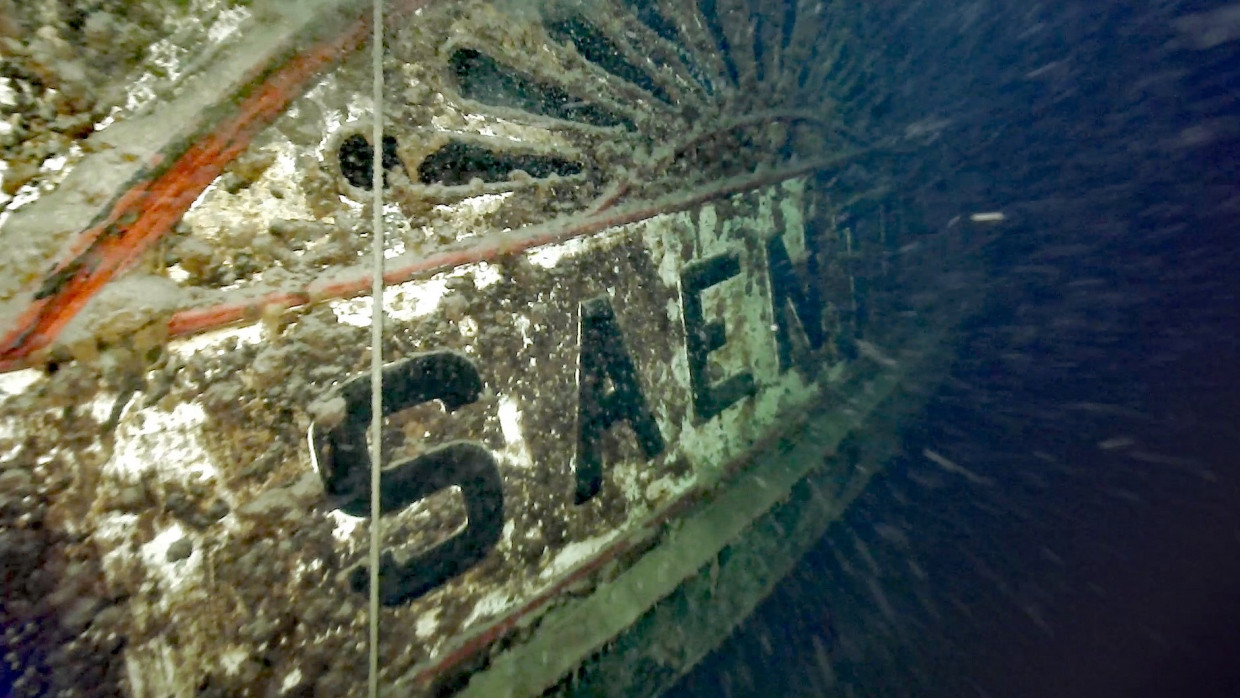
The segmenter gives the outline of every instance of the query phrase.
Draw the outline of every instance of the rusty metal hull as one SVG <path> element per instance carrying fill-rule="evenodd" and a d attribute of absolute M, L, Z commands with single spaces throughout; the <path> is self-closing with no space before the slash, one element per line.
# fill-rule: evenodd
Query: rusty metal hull
<path fill-rule="evenodd" d="M 885 218 L 884 187 L 851 171 L 881 148 L 833 100 L 839 94 L 865 105 L 864 62 L 845 50 L 847 13 L 838 5 L 802 2 L 759 24 L 739 3 L 560 3 L 535 13 L 517 2 L 402 3 L 394 8 L 389 47 L 388 142 L 369 144 L 364 62 L 356 54 L 367 29 L 362 4 L 326 1 L 306 6 L 274 1 L 245 17 L 252 31 L 195 63 L 169 98 L 92 135 L 80 158 L 31 202 L 7 212 L 0 239 L 20 248 L 4 290 L 0 441 L 5 608 L 18 695 L 351 695 L 364 685 L 367 526 L 382 525 L 380 680 L 397 694 L 535 695 L 579 671 L 601 676 L 636 660 L 625 648 L 679 625 L 666 601 L 736 576 L 742 588 L 717 619 L 668 646 L 660 678 L 631 689 L 653 691 L 697 660 L 864 485 L 867 470 L 822 459 L 902 382 L 914 332 L 881 350 L 866 342 L 867 281 L 903 231 Z M 368 180 L 358 174 L 379 147 L 386 168 L 386 219 L 383 520 L 367 521 L 368 326 L 374 313 L 366 265 Z M 722 564 L 721 551 L 765 547 L 760 521 L 781 517 L 809 486 L 816 494 L 796 506 L 797 540 L 761 572 Z"/>

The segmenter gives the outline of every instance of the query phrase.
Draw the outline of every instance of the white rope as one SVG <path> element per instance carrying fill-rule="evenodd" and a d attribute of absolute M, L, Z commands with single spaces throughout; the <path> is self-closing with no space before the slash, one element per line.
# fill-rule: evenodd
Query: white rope
<path fill-rule="evenodd" d="M 371 402 L 370 457 L 371 461 L 369 567 L 369 629 L 368 698 L 378 698 L 379 650 L 379 565 L 381 538 L 381 510 L 380 505 L 382 409 L 382 342 L 384 245 L 383 212 L 383 113 L 383 74 L 382 70 L 384 18 L 383 0 L 373 0 L 372 70 L 373 74 L 372 177 L 372 312 L 371 335 Z"/>

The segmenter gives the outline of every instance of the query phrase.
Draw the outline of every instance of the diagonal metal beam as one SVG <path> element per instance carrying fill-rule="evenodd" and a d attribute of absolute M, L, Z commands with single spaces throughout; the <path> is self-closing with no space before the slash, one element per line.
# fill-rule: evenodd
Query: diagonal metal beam
<path fill-rule="evenodd" d="M 21 267 L 47 269 L 0 308 L 0 367 L 30 363 L 103 286 L 129 267 L 170 230 L 201 193 L 252 140 L 310 86 L 314 78 L 363 45 L 371 32 L 368 0 L 274 0 L 257 11 L 255 24 L 240 44 L 220 54 L 175 97 L 142 116 L 118 124 L 97 135 L 91 154 L 78 164 L 57 190 L 15 213 L 0 234 L 0 246 L 25 253 Z M 435 0 L 397 0 L 391 4 L 387 23 L 399 22 Z"/>

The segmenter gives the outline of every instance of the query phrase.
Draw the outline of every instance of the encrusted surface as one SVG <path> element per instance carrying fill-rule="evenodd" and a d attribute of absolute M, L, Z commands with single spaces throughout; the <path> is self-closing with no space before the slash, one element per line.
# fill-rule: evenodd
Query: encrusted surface
<path fill-rule="evenodd" d="M 16 212 L 54 190 L 87 154 L 96 155 L 107 167 L 107 151 L 115 147 L 103 132 L 141 117 L 175 96 L 210 59 L 236 43 L 241 29 L 253 17 L 250 0 L 158 0 L 137 3 L 106 0 L 6 2 L 0 4 L 0 207 L 0 228 Z M 48 234 L 47 240 L 25 239 L 6 233 L 6 277 L 0 284 L 0 300 L 7 300 L 42 270 L 47 247 L 54 252 L 64 240 Z M 143 154 L 124 148 L 114 154 L 112 166 L 119 167 Z M 89 205 L 61 196 L 62 204 Z M 41 263 L 30 269 L 21 266 L 36 259 Z"/>
<path fill-rule="evenodd" d="M 477 265 L 391 290 L 385 355 L 398 358 L 434 349 L 458 350 L 480 368 L 486 388 L 483 399 L 449 414 L 433 403 L 392 417 L 386 439 L 396 460 L 457 439 L 477 440 L 498 457 L 504 486 L 505 536 L 482 563 L 421 599 L 385 612 L 384 667 L 396 677 L 453 651 L 470 632 L 522 607 L 615 538 L 632 532 L 692 488 L 718 479 L 718 467 L 739 457 L 777 426 L 776 419 L 815 394 L 798 373 L 777 371 L 760 249 L 767 236 L 778 233 L 772 211 L 783 202 L 800 211 L 801 182 L 695 212 L 660 217 L 580 243 L 540 249 L 502 265 Z M 348 571 L 363 558 L 367 527 L 328 506 L 306 449 L 306 431 L 333 385 L 364 370 L 370 307 L 365 299 L 321 304 L 278 326 L 256 324 L 218 337 L 175 342 L 151 365 L 116 365 L 111 351 L 95 363 L 71 363 L 50 376 L 11 374 L 11 382 L 29 375 L 33 385 L 4 400 L 6 472 L 48 489 L 61 472 L 74 475 L 48 495 L 48 530 L 68 529 L 82 538 L 81 552 L 96 568 L 99 597 L 116 601 L 112 631 L 125 638 L 131 691 L 145 695 L 205 684 L 234 694 L 276 670 L 316 683 L 359 682 L 364 597 L 347 586 Z M 579 302 L 599 296 L 610 298 L 668 450 L 647 462 L 629 428 L 614 428 L 602 443 L 606 473 L 599 497 L 583 506 L 574 505 Z M 707 293 L 706 313 L 725 320 L 731 343 L 711 360 L 720 374 L 751 370 L 762 392 L 708 423 L 694 420 L 676 282 L 685 263 L 726 247 L 737 247 L 753 258 L 741 274 Z M 399 554 L 433 546 L 465 524 L 459 498 L 450 489 L 386 518 L 384 543 Z M 77 434 L 76 439 L 40 443 L 39 434 Z"/>
<path fill-rule="evenodd" d="M 183 695 L 349 694 L 365 681 L 365 597 L 350 588 L 349 574 L 363 559 L 366 524 L 331 508 L 307 449 L 307 428 L 340 412 L 331 391 L 367 367 L 369 299 L 316 297 L 293 311 L 272 310 L 241 325 L 168 340 L 168 319 L 181 311 L 312 289 L 317 282 L 364 273 L 369 193 L 350 172 L 349 138 L 369 136 L 366 60 L 358 55 L 325 74 L 213 182 L 142 266 L 106 287 L 60 335 L 47 370 L 9 373 L 0 384 L 0 477 L 5 479 L 1 550 L 21 574 L 5 579 L 5 623 L 34 654 L 9 658 L 27 669 L 20 696 L 60 687 L 82 694 Z M 455 350 L 479 368 L 485 388 L 482 398 L 449 414 L 435 401 L 390 417 L 384 439 L 394 460 L 455 440 L 477 441 L 500 463 L 505 515 L 502 538 L 479 564 L 418 599 L 384 611 L 381 661 L 386 678 L 420 676 L 500 637 L 481 633 L 520 612 L 527 626 L 561 594 L 580 593 L 630 559 L 620 554 L 609 569 L 595 564 L 599 553 L 640 540 L 645 527 L 686 496 L 705 491 L 819 391 L 811 376 L 778 367 L 766 243 L 779 235 L 795 261 L 804 261 L 811 227 L 828 257 L 849 247 L 820 179 L 790 181 L 629 225 L 403 283 L 387 290 L 384 355 L 392 360 L 432 350 Z M 662 25 L 623 3 L 560 3 L 541 14 L 520 3 L 469 1 L 428 7 L 390 37 L 385 122 L 396 160 L 387 172 L 388 257 L 410 259 L 450 246 L 465 247 L 529 225 L 566 226 L 590 213 L 648 201 L 844 148 L 823 107 L 828 72 L 803 74 L 792 58 L 810 53 L 820 19 L 813 3 L 798 3 L 797 25 L 763 35 L 777 49 L 743 59 L 738 49 L 750 16 L 733 8 L 710 19 L 677 3 L 659 3 Z M 602 296 L 611 306 L 667 449 L 647 460 L 629 426 L 612 427 L 601 442 L 604 479 L 596 498 L 575 505 L 580 304 Z M 705 320 L 721 322 L 727 340 L 706 362 L 711 381 L 749 371 L 757 390 L 711 420 L 694 417 L 681 282 L 687 264 L 736 253 L 740 272 L 700 294 Z M 400 557 L 434 547 L 467 524 L 460 491 L 450 487 L 385 518 L 385 544 Z M 828 294 L 821 322 L 834 334 L 846 324 L 846 266 L 828 259 L 814 283 Z M 539 86 L 542 102 L 510 88 L 515 80 Z M 817 356 L 827 366 L 839 360 L 830 341 Z M 729 34 L 732 53 L 723 58 L 715 31 Z M 88 665 L 100 680 L 76 682 Z M 532 171 L 505 171 L 519 157 Z"/>

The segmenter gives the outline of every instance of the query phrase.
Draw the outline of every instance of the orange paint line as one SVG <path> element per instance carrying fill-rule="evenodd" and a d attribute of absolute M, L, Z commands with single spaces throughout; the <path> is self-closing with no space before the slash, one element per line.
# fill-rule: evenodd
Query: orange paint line
<path fill-rule="evenodd" d="M 307 50 L 298 52 L 269 73 L 246 93 L 233 111 L 180 154 L 162 153 L 154 158 L 153 167 L 169 159 L 173 163 L 149 180 L 138 183 L 118 197 L 104 221 L 78 234 L 68 257 L 40 282 L 30 303 L 0 340 L 0 371 L 28 363 L 31 355 L 49 346 L 58 334 L 102 287 L 129 267 L 158 240 L 168 233 L 198 196 L 249 143 L 256 134 L 271 123 L 306 88 L 315 76 L 360 47 L 370 35 L 370 12 L 361 12 L 362 18 L 349 24 L 343 31 Z M 389 17 L 395 20 L 432 0 L 404 0 Z"/>
<path fill-rule="evenodd" d="M 384 270 L 385 285 L 395 285 L 447 271 L 463 265 L 492 261 L 537 247 L 598 233 L 609 228 L 642 221 L 660 215 L 684 211 L 706 202 L 785 181 L 836 165 L 852 156 L 809 161 L 798 166 L 727 180 L 717 186 L 701 189 L 689 195 L 631 208 L 611 209 L 574 221 L 550 223 L 532 227 L 518 233 L 497 234 L 461 248 L 444 250 Z M 174 313 L 169 322 L 169 336 L 185 336 L 258 317 L 266 309 L 287 309 L 310 304 L 318 300 L 355 297 L 370 292 L 370 272 L 359 271 L 348 277 L 331 281 L 311 283 L 305 290 L 278 292 L 242 301 L 222 303 L 203 308 L 187 309 Z"/>

